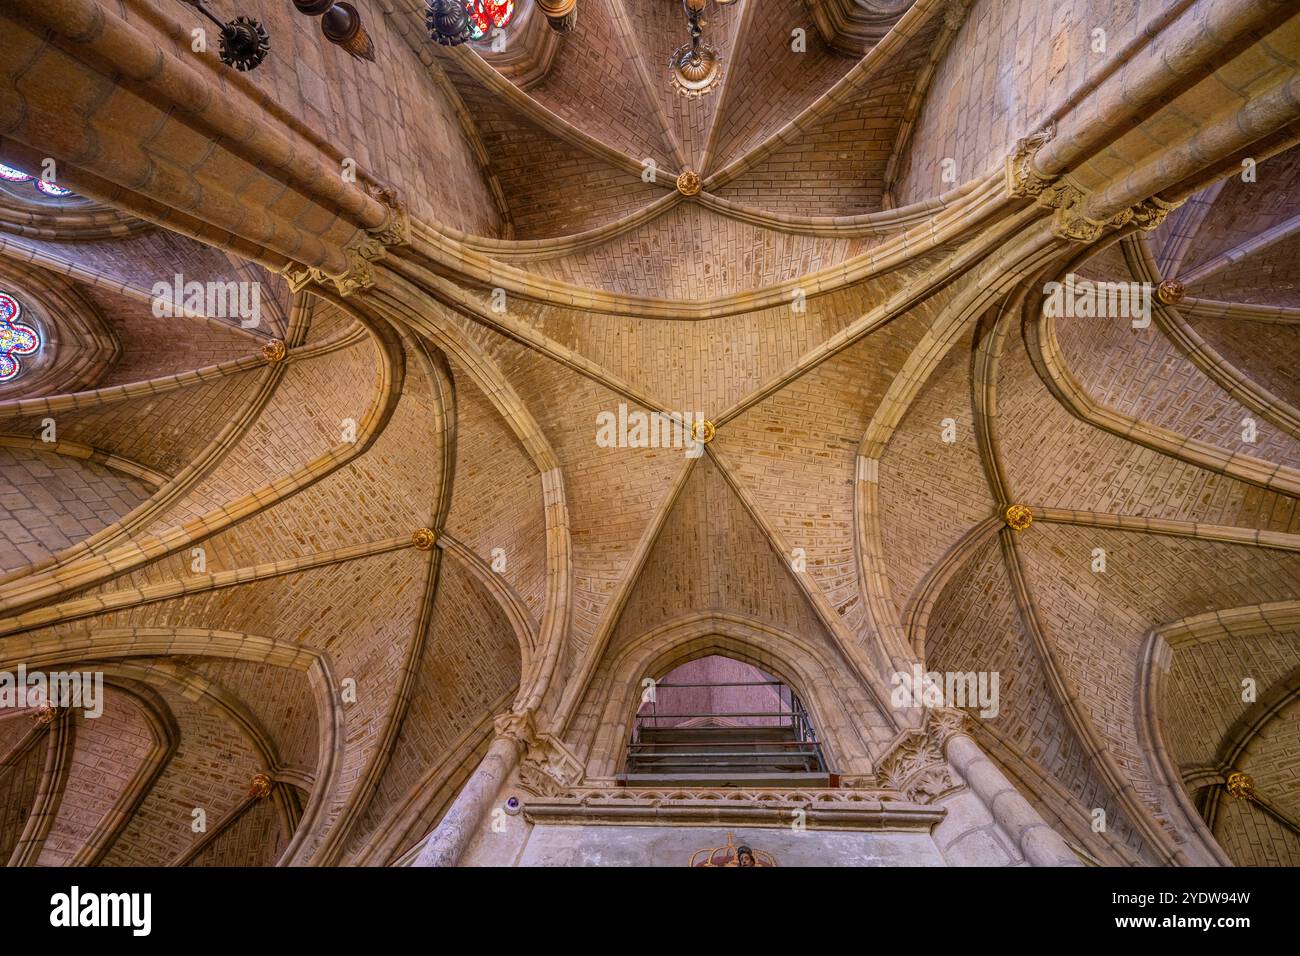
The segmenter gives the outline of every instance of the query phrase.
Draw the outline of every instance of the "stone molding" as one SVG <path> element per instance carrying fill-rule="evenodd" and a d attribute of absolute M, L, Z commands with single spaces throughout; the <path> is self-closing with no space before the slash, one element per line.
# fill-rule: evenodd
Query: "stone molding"
<path fill-rule="evenodd" d="M 641 825 L 710 826 L 726 824 L 779 827 L 801 824 L 813 829 L 913 831 L 928 832 L 945 818 L 947 810 L 911 801 L 894 791 L 875 789 L 663 789 L 596 787 L 592 788 L 564 788 L 535 801 L 526 801 L 523 813 L 528 822 L 575 825 Z"/>

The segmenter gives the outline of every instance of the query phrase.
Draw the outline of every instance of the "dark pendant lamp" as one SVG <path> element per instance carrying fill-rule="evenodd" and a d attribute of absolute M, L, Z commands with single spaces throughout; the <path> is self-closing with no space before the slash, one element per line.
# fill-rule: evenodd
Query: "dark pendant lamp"
<path fill-rule="evenodd" d="M 259 21 L 242 15 L 224 23 L 207 8 L 202 0 L 184 0 L 219 28 L 218 55 L 222 62 L 242 72 L 253 70 L 263 62 L 269 52 L 269 36 Z"/>
<path fill-rule="evenodd" d="M 467 42 L 471 37 L 471 27 L 468 9 L 464 0 L 429 0 L 426 18 L 426 23 L 430 37 L 441 45 L 448 46 L 456 46 Z"/>
<path fill-rule="evenodd" d="M 312 16 L 321 16 L 321 30 L 327 40 L 341 47 L 352 57 L 374 62 L 374 44 L 362 24 L 360 15 L 352 4 L 333 0 L 294 0 L 294 6 L 301 13 Z"/>

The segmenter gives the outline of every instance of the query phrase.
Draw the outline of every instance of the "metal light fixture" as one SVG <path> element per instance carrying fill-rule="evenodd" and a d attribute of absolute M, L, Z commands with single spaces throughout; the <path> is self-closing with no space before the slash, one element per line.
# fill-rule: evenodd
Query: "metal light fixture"
<path fill-rule="evenodd" d="M 301 13 L 311 16 L 321 16 L 321 30 L 327 40 L 341 47 L 352 57 L 374 62 L 374 45 L 362 23 L 360 14 L 352 4 L 333 0 L 294 0 L 294 6 Z"/>
<path fill-rule="evenodd" d="M 571 33 L 576 28 L 577 16 L 577 0 L 534 0 L 537 6 L 546 18 L 551 29 L 557 33 L 564 34 Z"/>
<path fill-rule="evenodd" d="M 452 46 L 483 39 L 494 29 L 504 28 L 514 15 L 514 0 L 429 0 L 426 15 L 426 25 L 431 38 L 442 45 Z"/>
<path fill-rule="evenodd" d="M 709 93 L 719 82 L 723 74 L 721 54 L 714 46 L 703 42 L 704 13 L 708 0 L 681 0 L 687 19 L 690 41 L 676 49 L 670 57 L 668 63 L 672 80 L 678 92 L 687 97 L 698 97 Z M 728 5 L 735 0 L 714 0 L 719 4 Z"/>
<path fill-rule="evenodd" d="M 203 0 L 185 0 L 220 29 L 218 54 L 222 62 L 244 72 L 254 69 L 264 61 L 269 52 L 269 36 L 260 22 L 248 17 L 240 16 L 231 21 L 224 22 L 208 10 Z"/>
<path fill-rule="evenodd" d="M 470 29 L 469 14 L 465 3 L 460 0 L 430 0 L 426 15 L 426 23 L 430 37 L 441 45 L 456 46 L 467 42 L 470 38 Z"/>

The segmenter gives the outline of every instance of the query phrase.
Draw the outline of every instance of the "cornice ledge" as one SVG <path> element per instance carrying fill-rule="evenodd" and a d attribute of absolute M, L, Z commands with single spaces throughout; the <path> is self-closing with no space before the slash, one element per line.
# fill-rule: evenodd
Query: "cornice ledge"
<path fill-rule="evenodd" d="M 750 788 L 741 789 L 592 787 L 564 789 L 524 804 L 524 816 L 529 822 L 557 825 L 641 825 L 712 826 L 728 824 L 767 827 L 787 827 L 800 811 L 807 826 L 816 830 L 929 831 L 946 817 L 947 809 L 917 803 L 890 789 L 810 789 Z"/>

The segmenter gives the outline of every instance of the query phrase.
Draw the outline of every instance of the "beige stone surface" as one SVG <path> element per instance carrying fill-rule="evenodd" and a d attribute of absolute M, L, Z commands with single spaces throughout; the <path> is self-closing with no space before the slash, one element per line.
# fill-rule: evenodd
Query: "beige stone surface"
<path fill-rule="evenodd" d="M 556 33 L 535 3 L 520 2 L 504 48 L 430 43 L 418 2 L 360 4 L 376 59 L 352 58 L 287 4 L 257 10 L 273 39 L 267 62 L 243 74 L 189 47 L 195 11 L 138 0 L 11 0 L 0 12 L 0 162 L 35 172 L 51 160 L 71 198 L 43 197 L 31 183 L 0 185 L 0 285 L 39 327 L 45 344 L 0 391 L 0 672 L 95 669 L 106 680 L 105 715 L 0 707 L 0 862 L 15 865 L 679 865 L 730 831 L 790 865 L 1293 865 L 1300 860 L 1300 471 L 1298 129 L 1300 13 L 1283 0 L 929 0 L 873 6 L 841 0 L 749 0 L 710 6 L 704 37 L 722 56 L 722 80 L 702 98 L 677 92 L 664 65 L 688 34 L 677 5 L 657 0 L 584 0 L 573 31 Z M 646 682 L 716 654 L 782 680 L 806 707 L 829 771 L 812 784 L 618 786 Z M 1128 316 L 1044 315 L 1050 284 L 1072 273 L 1098 281 L 1185 286 L 1136 329 Z M 183 280 L 259 291 L 256 321 L 207 306 L 160 315 L 153 288 Z M 997 701 L 894 699 L 911 670 L 997 679 Z M 603 417 L 714 426 L 708 445 L 597 439 Z M 1224 787 L 1233 771 L 1254 778 L 1257 798 L 1234 801 Z M 1027 528 L 1005 523 L 1012 504 L 1033 515 Z"/>

